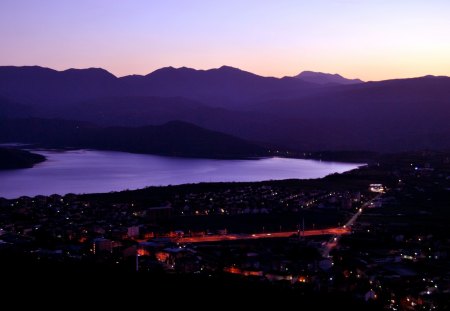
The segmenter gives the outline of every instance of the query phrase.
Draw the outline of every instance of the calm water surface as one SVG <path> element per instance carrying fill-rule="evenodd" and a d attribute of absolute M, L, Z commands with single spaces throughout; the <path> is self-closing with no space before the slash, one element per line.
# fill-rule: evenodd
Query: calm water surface
<path fill-rule="evenodd" d="M 0 197 L 13 198 L 25 195 L 29 196 L 74 193 L 88 193 L 118 191 L 128 189 L 136 189 L 148 186 L 205 182 L 257 181 L 296 178 L 303 179 L 323 177 L 332 173 L 346 171 L 356 168 L 361 164 L 326 162 L 311 160 L 276 158 L 269 158 L 254 160 L 219 160 L 179 158 L 118 152 L 89 150 L 77 150 L 73 151 L 32 151 L 47 156 L 47 161 L 39 164 L 32 168 L 7 171 L 0 171 Z"/>

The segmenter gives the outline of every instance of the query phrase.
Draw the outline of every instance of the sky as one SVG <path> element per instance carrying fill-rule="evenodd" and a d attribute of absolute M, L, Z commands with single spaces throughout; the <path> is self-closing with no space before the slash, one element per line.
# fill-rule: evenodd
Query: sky
<path fill-rule="evenodd" d="M 207 69 L 228 65 L 266 76 L 291 76 L 305 70 L 338 73 L 346 77 L 367 80 L 378 80 L 429 75 L 450 75 L 450 1 L 446 0 L 260 0 L 6 0 L 0 0 L 0 65 L 37 65 L 56 69 L 101 67 L 118 76 L 149 73 L 159 68 L 168 66 Z"/>

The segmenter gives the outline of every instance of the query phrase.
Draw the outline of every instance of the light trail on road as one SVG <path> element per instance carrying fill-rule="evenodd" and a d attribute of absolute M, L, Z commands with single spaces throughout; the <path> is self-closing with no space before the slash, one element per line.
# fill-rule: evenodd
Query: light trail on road
<path fill-rule="evenodd" d="M 249 240 L 257 239 L 278 238 L 287 238 L 296 235 L 300 233 L 301 236 L 308 236 L 331 235 L 338 235 L 347 234 L 351 232 L 348 228 L 338 227 L 334 227 L 332 228 L 311 230 L 299 231 L 270 232 L 266 233 L 242 234 L 213 235 L 209 235 L 196 237 L 183 237 L 176 240 L 176 242 L 181 243 L 194 243 L 217 242 L 226 241 Z"/>

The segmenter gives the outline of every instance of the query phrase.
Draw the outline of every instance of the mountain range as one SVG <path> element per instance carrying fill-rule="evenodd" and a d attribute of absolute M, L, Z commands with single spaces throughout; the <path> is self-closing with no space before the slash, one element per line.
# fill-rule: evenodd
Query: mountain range
<path fill-rule="evenodd" d="M 187 68 L 162 68 L 144 76 L 134 75 L 119 78 L 102 69 L 96 68 L 59 71 L 40 67 L 0 67 L 0 118 L 7 119 L 20 118 L 63 119 L 89 123 L 94 127 L 107 128 L 109 133 L 132 132 L 131 128 L 136 127 L 160 126 L 170 121 L 180 121 L 190 123 L 208 130 L 235 136 L 251 145 L 286 148 L 294 151 L 357 150 L 392 152 L 419 149 L 450 149 L 450 91 L 450 78 L 429 76 L 407 79 L 399 79 L 371 82 L 364 82 L 358 79 L 346 79 L 339 75 L 310 72 L 303 72 L 296 76 L 283 78 L 265 77 L 227 66 L 208 70 L 198 70 Z M 3 135 L 1 140 L 12 140 Z"/>
<path fill-rule="evenodd" d="M 27 67 L 16 67 L 6 66 L 0 68 L 0 95 L 12 99 L 24 104 L 38 105 L 42 108 L 54 107 L 63 104 L 69 104 L 102 97 L 131 96 L 183 97 L 202 102 L 212 106 L 240 108 L 247 103 L 274 98 L 291 98 L 309 92 L 317 86 L 293 77 L 287 77 L 280 79 L 261 76 L 235 68 L 226 66 L 217 69 L 199 70 L 183 67 L 178 69 L 171 67 L 161 68 L 145 76 L 133 75 L 118 78 L 101 68 L 78 69 L 71 69 L 60 71 L 35 66 Z"/>

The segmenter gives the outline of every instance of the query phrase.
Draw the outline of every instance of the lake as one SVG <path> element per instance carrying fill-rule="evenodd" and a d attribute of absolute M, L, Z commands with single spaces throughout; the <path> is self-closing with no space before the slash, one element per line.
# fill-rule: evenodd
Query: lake
<path fill-rule="evenodd" d="M 27 196 L 74 193 L 91 193 L 116 191 L 143 188 L 147 186 L 172 185 L 203 182 L 238 182 L 289 179 L 293 178 L 300 179 L 319 178 L 336 172 L 340 173 L 357 168 L 362 164 L 330 162 L 311 160 L 280 158 L 275 157 L 269 158 L 246 160 L 224 160 L 181 158 L 107 151 L 85 150 L 59 151 L 33 150 L 33 152 L 41 154 L 47 157 L 47 161 L 36 165 L 32 168 L 6 171 L 0 171 L 0 197 L 13 198 L 26 195 Z"/>

